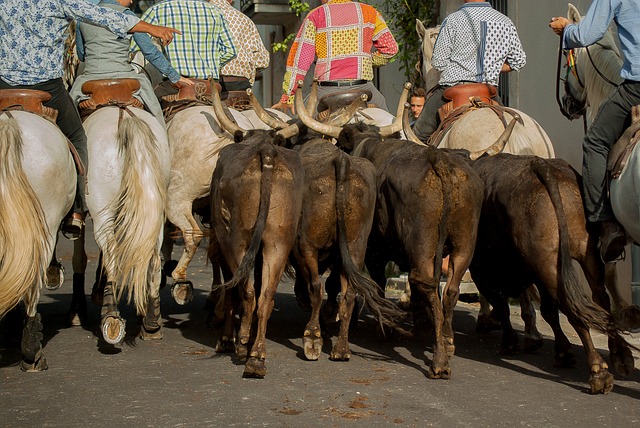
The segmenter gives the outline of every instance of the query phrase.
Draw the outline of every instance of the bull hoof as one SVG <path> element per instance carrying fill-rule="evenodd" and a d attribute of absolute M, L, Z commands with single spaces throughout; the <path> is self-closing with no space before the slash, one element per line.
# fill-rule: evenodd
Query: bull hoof
<path fill-rule="evenodd" d="M 125 320 L 118 316 L 112 316 L 111 315 L 103 317 L 101 324 L 101 331 L 104 339 L 108 344 L 115 345 L 120 343 L 123 339 L 125 335 L 125 327 L 126 323 Z"/>
<path fill-rule="evenodd" d="M 572 368 L 577 365 L 577 361 L 575 356 L 571 350 L 563 352 L 556 353 L 555 358 L 555 367 L 566 368 Z"/>
<path fill-rule="evenodd" d="M 618 350 L 618 352 L 610 354 L 611 365 L 615 368 L 616 372 L 622 376 L 627 376 L 631 375 L 634 370 L 635 365 L 635 361 L 631 352 L 630 349 L 625 347 Z"/>
<path fill-rule="evenodd" d="M 303 348 L 305 356 L 308 360 L 315 361 L 319 359 L 323 345 L 323 341 L 320 329 L 316 328 L 315 329 L 309 330 L 310 329 L 305 330 L 303 338 Z"/>
<path fill-rule="evenodd" d="M 233 340 L 223 336 L 219 340 L 216 345 L 215 352 L 218 353 L 233 353 L 236 349 L 235 344 Z"/>
<path fill-rule="evenodd" d="M 20 369 L 24 372 L 39 372 L 44 371 L 48 369 L 48 365 L 47 364 L 46 359 L 40 351 L 38 358 L 33 362 L 29 362 L 21 359 Z"/>
<path fill-rule="evenodd" d="M 622 324 L 627 330 L 634 331 L 640 329 L 640 309 L 637 305 L 633 305 L 627 307 L 620 311 L 618 315 Z"/>
<path fill-rule="evenodd" d="M 266 365 L 264 360 L 255 357 L 251 357 L 247 362 L 243 373 L 243 378 L 252 378 L 263 379 L 266 374 Z"/>
<path fill-rule="evenodd" d="M 247 344 L 244 344 L 240 343 L 236 346 L 236 350 L 235 348 L 237 358 L 241 361 L 247 361 L 248 355 L 248 348 Z"/>
<path fill-rule="evenodd" d="M 349 361 L 351 356 L 350 351 L 348 350 L 338 350 L 334 348 L 331 353 L 330 356 L 330 360 L 335 361 Z"/>
<path fill-rule="evenodd" d="M 141 329 L 139 337 L 142 340 L 159 340 L 163 339 L 163 335 L 162 328 L 160 327 L 156 329 L 152 330 L 148 330 L 143 326 Z"/>
<path fill-rule="evenodd" d="M 591 394 L 600 394 L 598 393 L 606 394 L 610 392 L 613 388 L 614 383 L 614 379 L 612 375 L 605 369 L 597 373 L 592 373 L 589 380 Z"/>
<path fill-rule="evenodd" d="M 47 271 L 47 280 L 44 285 L 47 290 L 56 290 L 62 286 L 64 282 L 64 266 L 56 262 L 54 262 L 48 266 Z"/>
<path fill-rule="evenodd" d="M 449 367 L 443 368 L 434 369 L 433 367 L 429 367 L 428 373 L 427 374 L 430 379 L 442 379 L 447 380 L 451 378 L 451 371 Z"/>
<path fill-rule="evenodd" d="M 193 300 L 194 294 L 193 285 L 191 281 L 183 281 L 174 283 L 171 289 L 171 294 L 177 304 L 181 305 L 185 305 Z"/>
<path fill-rule="evenodd" d="M 475 329 L 477 333 L 484 334 L 497 330 L 501 330 L 502 327 L 500 322 L 487 315 L 479 315 L 477 319 L 476 325 Z"/>
<path fill-rule="evenodd" d="M 542 338 L 538 339 L 529 337 L 525 337 L 524 342 L 524 351 L 528 353 L 532 353 L 542 348 L 544 342 Z"/>

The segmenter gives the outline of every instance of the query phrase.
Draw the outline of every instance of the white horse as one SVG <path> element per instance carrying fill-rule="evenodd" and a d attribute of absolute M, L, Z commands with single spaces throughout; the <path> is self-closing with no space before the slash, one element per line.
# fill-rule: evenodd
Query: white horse
<path fill-rule="evenodd" d="M 0 318 L 24 299 L 27 318 L 24 326 L 22 344 L 23 359 L 20 366 L 26 371 L 41 371 L 47 368 L 46 360 L 42 351 L 41 319 L 37 309 L 41 288 L 47 281 L 46 272 L 54 250 L 58 229 L 62 220 L 72 207 L 76 191 L 77 176 L 76 169 L 65 137 L 56 125 L 50 121 L 33 113 L 18 111 L 0 113 L 0 249 Z"/>
<path fill-rule="evenodd" d="M 144 316 L 141 339 L 158 339 L 162 337 L 159 301 L 159 292 L 161 276 L 160 250 L 163 238 L 165 216 L 164 212 L 170 171 L 168 142 L 166 131 L 154 116 L 144 110 L 133 107 L 110 107 L 99 108 L 85 120 L 84 127 L 87 135 L 89 164 L 87 201 L 94 223 L 94 233 L 96 241 L 103 254 L 103 265 L 107 278 L 103 300 L 101 330 L 106 343 L 117 344 L 123 339 L 125 332 L 125 323 L 118 313 L 117 304 L 121 294 L 128 294 L 129 301 L 134 300 L 138 314 Z"/>
<path fill-rule="evenodd" d="M 573 49 L 567 53 L 571 59 L 565 80 L 565 90 L 563 106 L 567 114 L 574 116 L 586 113 L 587 119 L 592 120 L 602 104 L 623 80 L 620 76 L 623 60 L 610 29 L 599 42 L 586 48 Z M 609 191 L 612 208 L 616 218 L 635 242 L 640 243 L 640 153 L 635 146 L 624 168 L 616 179 L 611 180 Z M 607 279 L 607 288 L 611 294 L 620 316 L 624 322 L 631 326 L 638 325 L 638 307 L 629 305 L 619 294 L 615 281 Z M 574 23 L 581 22 L 582 16 L 574 5 L 569 4 L 567 18 Z M 639 125 L 635 124 L 627 132 L 634 135 Z M 615 277 L 615 265 L 608 264 L 608 268 L 612 269 Z"/>

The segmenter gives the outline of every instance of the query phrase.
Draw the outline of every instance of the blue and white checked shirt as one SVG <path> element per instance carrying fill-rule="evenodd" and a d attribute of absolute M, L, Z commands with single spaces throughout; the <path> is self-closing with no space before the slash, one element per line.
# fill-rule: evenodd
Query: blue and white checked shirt
<path fill-rule="evenodd" d="M 503 65 L 506 61 L 515 72 L 520 69 L 526 64 L 526 57 L 515 27 L 509 18 L 492 8 L 488 2 L 466 3 L 444 20 L 435 44 L 431 62 L 432 66 L 441 72 L 440 85 L 451 86 L 465 81 L 486 83 L 496 86 Z"/>
<path fill-rule="evenodd" d="M 66 31 L 71 20 L 76 19 L 86 21 L 107 28 L 121 37 L 125 37 L 128 31 L 139 22 L 139 18 L 122 14 L 110 9 L 101 7 L 84 0 L 0 0 L 0 78 L 11 85 L 31 85 L 62 77 L 64 70 L 63 65 Z"/>
<path fill-rule="evenodd" d="M 563 38 L 563 47 L 569 49 L 588 46 L 595 43 L 603 37 L 612 21 L 616 22 L 624 60 L 620 74 L 622 78 L 635 81 L 640 81 L 640 0 L 594 0 L 591 5 L 586 15 L 579 24 L 573 24 L 565 27 Z"/>

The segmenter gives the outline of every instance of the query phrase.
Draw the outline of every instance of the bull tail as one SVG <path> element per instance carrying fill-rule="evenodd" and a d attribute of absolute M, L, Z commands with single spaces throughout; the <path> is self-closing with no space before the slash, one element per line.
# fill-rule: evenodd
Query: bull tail
<path fill-rule="evenodd" d="M 551 166 L 543 159 L 536 159 L 532 165 L 532 170 L 543 184 L 548 192 L 556 213 L 559 231 L 558 285 L 558 297 L 566 306 L 568 318 L 576 322 L 583 323 L 587 327 L 593 328 L 605 333 L 610 337 L 616 338 L 626 343 L 619 334 L 624 330 L 616 322 L 611 314 L 595 303 L 583 290 L 577 275 L 570 252 L 570 240 L 568 228 L 568 224 L 560 194 L 558 183 Z"/>
<path fill-rule="evenodd" d="M 107 252 L 113 275 L 113 282 L 118 286 L 117 293 L 127 292 L 129 302 L 133 300 L 140 315 L 145 315 L 148 298 L 148 286 L 151 273 L 160 270 L 159 238 L 163 230 L 165 220 L 164 211 L 167 191 L 165 181 L 162 175 L 161 159 L 157 141 L 150 127 L 144 120 L 132 115 L 123 118 L 116 135 L 116 143 L 123 160 L 122 178 L 119 192 L 114 200 L 116 214 L 108 228 Z"/>
<path fill-rule="evenodd" d="M 436 175 L 439 179 L 442 185 L 442 199 L 443 207 L 441 220 L 438 226 L 438 237 L 434 262 L 434 276 L 439 285 L 440 278 L 442 273 L 442 262 L 445 242 L 447 237 L 446 229 L 448 220 L 451 212 L 451 203 L 452 187 L 449 179 L 451 172 L 448 164 L 443 161 L 443 153 L 432 149 L 427 151 L 427 160 L 429 165 L 431 165 Z"/>
<path fill-rule="evenodd" d="M 265 149 L 260 150 L 261 168 L 260 197 L 258 214 L 249 246 L 238 268 L 234 273 L 232 279 L 221 286 L 225 288 L 232 288 L 247 281 L 253 269 L 258 252 L 260 248 L 269 210 L 271 195 L 271 189 L 272 175 L 274 167 L 274 162 L 277 152 L 272 145 L 267 145 Z"/>
<path fill-rule="evenodd" d="M 39 290 L 46 278 L 46 268 L 49 263 L 47 259 L 49 238 L 45 214 L 37 196 L 28 181 L 22 166 L 22 153 L 23 141 L 18 123 L 13 117 L 6 120 L 0 120 L 0 248 L 4 249 L 0 253 L 0 318 L 19 303 L 23 296 L 33 290 Z"/>
<path fill-rule="evenodd" d="M 349 285 L 364 298 L 365 305 L 370 312 L 376 316 L 380 323 L 395 326 L 404 313 L 392 302 L 381 296 L 378 292 L 379 287 L 372 279 L 364 275 L 361 269 L 354 264 L 349 249 L 347 237 L 345 214 L 347 202 L 347 195 L 348 177 L 350 166 L 348 155 L 340 151 L 335 161 L 336 187 L 336 204 L 338 244 L 343 268 Z"/>

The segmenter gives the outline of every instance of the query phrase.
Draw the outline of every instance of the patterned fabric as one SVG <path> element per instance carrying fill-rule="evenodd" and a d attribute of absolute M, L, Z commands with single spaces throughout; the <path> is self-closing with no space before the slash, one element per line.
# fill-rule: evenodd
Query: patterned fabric
<path fill-rule="evenodd" d="M 373 67 L 386 64 L 398 51 L 398 46 L 382 15 L 371 6 L 348 0 L 330 0 L 325 4 L 312 10 L 303 21 L 289 53 L 283 85 L 284 94 L 280 101 L 292 103 L 298 80 L 303 80 L 316 57 L 315 76 L 319 81 L 356 80 L 373 80 Z M 377 49 L 372 53 L 373 48 Z"/>
<path fill-rule="evenodd" d="M 474 2 L 464 4 L 459 10 L 451 14 L 444 20 L 434 47 L 431 63 L 437 70 L 441 71 L 440 85 L 451 86 L 464 81 L 471 82 L 479 82 L 497 85 L 502 66 L 506 61 L 514 71 L 520 70 L 526 63 L 526 57 L 515 27 L 510 19 L 492 8 L 488 2 Z"/>
<path fill-rule="evenodd" d="M 591 5 L 586 15 L 579 24 L 569 25 L 564 29 L 563 44 L 566 49 L 588 46 L 595 43 L 603 37 L 612 21 L 615 20 L 624 59 L 620 75 L 625 79 L 640 82 L 640 32 L 640 0 L 610 0 L 606 1 L 594 0 Z"/>
<path fill-rule="evenodd" d="M 220 68 L 236 56 L 236 49 L 233 43 L 231 35 L 220 9 L 204 0 L 166 0 L 152 6 L 142 15 L 142 19 L 152 24 L 170 27 L 180 30 L 182 34 L 176 34 L 172 42 L 164 48 L 166 57 L 179 74 L 186 77 L 204 79 L 212 78 L 218 80 L 220 73 Z M 133 45 L 132 50 L 137 49 L 137 45 Z"/>
<path fill-rule="evenodd" d="M 0 78 L 11 85 L 33 85 L 62 77 L 63 73 L 64 43 L 68 26 L 71 20 L 75 19 L 92 23 L 107 28 L 119 36 L 125 37 L 127 32 L 139 22 L 139 18 L 122 14 L 107 8 L 97 6 L 85 0 L 0 0 Z"/>
<path fill-rule="evenodd" d="M 238 55 L 222 68 L 222 75 L 231 76 L 238 76 L 247 78 L 253 86 L 255 78 L 256 69 L 263 69 L 268 67 L 269 63 L 269 53 L 266 49 L 255 25 L 252 20 L 229 4 L 228 0 L 208 0 L 213 4 L 220 8 L 230 30 Z"/>

